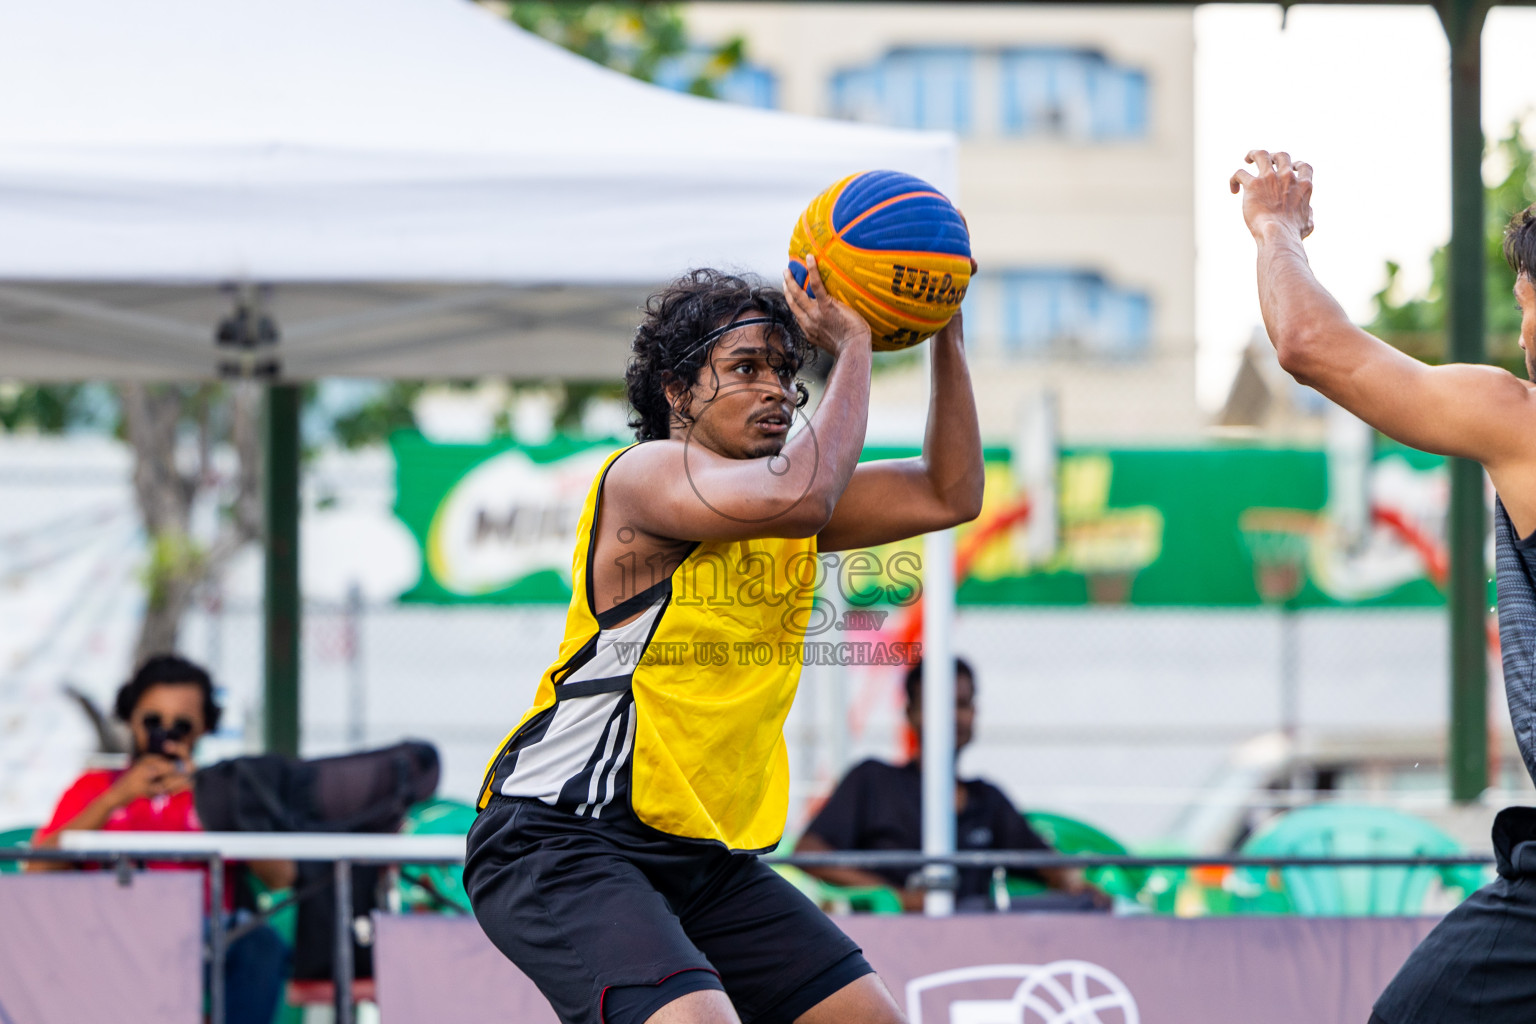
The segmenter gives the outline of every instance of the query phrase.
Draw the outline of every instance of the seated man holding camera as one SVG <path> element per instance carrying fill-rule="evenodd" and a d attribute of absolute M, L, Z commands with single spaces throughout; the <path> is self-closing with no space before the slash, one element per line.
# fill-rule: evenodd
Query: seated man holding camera
<path fill-rule="evenodd" d="M 49 822 L 32 838 L 35 848 L 59 848 L 61 832 L 76 830 L 137 831 L 201 831 L 192 796 L 192 750 L 203 735 L 216 729 L 221 712 L 207 671 L 189 661 L 171 654 L 150 657 L 117 693 L 114 712 L 129 727 L 133 746 L 128 766 L 119 770 L 91 769 L 82 774 L 61 797 Z M 280 1000 L 287 971 L 288 949 L 270 925 L 248 928 L 232 942 L 226 954 L 226 1024 L 270 1024 Z M 296 872 L 292 861 L 252 861 L 246 866 L 269 890 L 291 887 Z M 66 870 L 74 866 L 66 862 L 34 861 L 29 871 Z M 201 865 L 166 862 L 146 865 L 151 870 L 202 869 Z M 226 883 L 224 912 L 234 921 L 234 887 Z"/>

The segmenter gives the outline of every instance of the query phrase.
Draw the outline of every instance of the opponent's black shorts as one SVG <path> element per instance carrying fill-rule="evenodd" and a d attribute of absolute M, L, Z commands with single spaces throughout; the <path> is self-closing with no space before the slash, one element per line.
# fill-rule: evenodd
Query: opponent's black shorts
<path fill-rule="evenodd" d="M 841 987 L 872 971 L 854 942 L 805 896 L 752 855 L 730 853 L 720 846 L 668 838 L 622 812 L 596 820 L 556 810 L 536 800 L 494 797 L 468 835 L 464 882 L 478 921 L 492 942 L 536 983 L 564 1024 L 639 1024 L 658 1007 L 642 988 L 668 983 L 662 997 L 703 987 L 722 987 L 745 1024 L 787 1024 Z"/>
<path fill-rule="evenodd" d="M 1499 878 L 1476 892 L 1446 916 L 1415 949 L 1375 1004 L 1371 1024 L 1426 1024 L 1448 1022 L 1487 1024 L 1527 1024 L 1536 1019 L 1536 808 L 1512 807 L 1499 812 L 1492 830 Z"/>

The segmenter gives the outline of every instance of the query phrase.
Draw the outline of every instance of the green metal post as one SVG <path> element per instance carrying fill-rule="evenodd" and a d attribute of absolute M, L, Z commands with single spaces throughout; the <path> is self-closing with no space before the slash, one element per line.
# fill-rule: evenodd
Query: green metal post
<path fill-rule="evenodd" d="M 268 386 L 265 422 L 265 634 L 264 741 L 266 752 L 297 756 L 299 751 L 300 619 L 299 549 L 300 389 L 296 384 L 275 384 Z"/>
<path fill-rule="evenodd" d="M 1484 191 L 1481 169 L 1483 146 L 1480 118 L 1480 41 L 1488 0 L 1442 0 L 1437 6 L 1451 47 L 1451 87 L 1452 234 L 1449 254 L 1448 359 L 1457 363 L 1485 362 L 1485 292 Z M 1486 568 L 1484 553 L 1486 521 L 1482 467 L 1466 459 L 1452 459 L 1450 469 L 1449 550 L 1450 559 L 1449 602 L 1451 649 L 1450 726 L 1448 740 L 1448 771 L 1452 798 L 1458 802 L 1474 801 L 1487 785 Z"/>

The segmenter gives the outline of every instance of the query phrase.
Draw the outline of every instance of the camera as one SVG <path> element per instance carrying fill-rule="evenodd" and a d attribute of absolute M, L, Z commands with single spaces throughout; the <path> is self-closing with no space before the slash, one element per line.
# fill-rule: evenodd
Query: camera
<path fill-rule="evenodd" d="M 160 715 L 152 713 L 144 716 L 143 723 L 146 733 L 145 752 L 167 757 L 175 756 L 167 749 L 167 743 L 176 743 L 183 740 L 192 732 L 193 724 L 189 719 L 182 717 L 175 718 L 168 727 Z"/>

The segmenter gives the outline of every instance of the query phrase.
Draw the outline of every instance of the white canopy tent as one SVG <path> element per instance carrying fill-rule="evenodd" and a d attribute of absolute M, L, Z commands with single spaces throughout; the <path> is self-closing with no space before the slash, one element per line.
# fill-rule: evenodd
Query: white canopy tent
<path fill-rule="evenodd" d="M 0 339 L 0 378 L 193 380 L 253 372 L 283 382 L 320 376 L 614 378 L 621 374 L 638 305 L 649 290 L 688 267 L 708 265 L 757 271 L 776 281 L 794 219 L 817 191 L 852 171 L 885 166 L 917 174 L 953 196 L 957 146 L 949 135 L 888 130 L 737 107 L 667 92 L 589 64 L 464 0 L 16 0 L 0 5 Z M 297 394 L 274 387 L 268 419 L 267 732 L 269 743 L 297 750 Z"/>
<path fill-rule="evenodd" d="M 953 190 L 956 146 L 949 135 L 889 130 L 726 105 L 653 88 L 575 57 L 465 0 L 79 0 L 65 4 L 38 1 L 0 4 L 0 374 L 35 379 L 213 377 L 236 361 L 213 345 L 215 326 L 240 301 L 258 304 L 277 322 L 280 341 L 263 358 L 286 380 L 326 375 L 437 377 L 478 375 L 613 377 L 619 371 L 638 302 L 648 289 L 691 265 L 741 267 L 778 278 L 792 221 L 812 195 L 842 175 L 868 167 L 898 167 Z"/>

